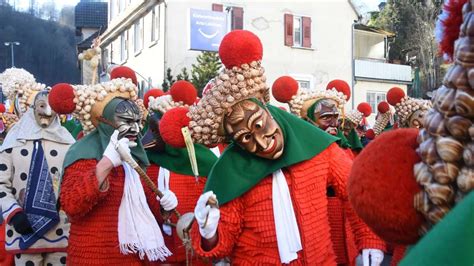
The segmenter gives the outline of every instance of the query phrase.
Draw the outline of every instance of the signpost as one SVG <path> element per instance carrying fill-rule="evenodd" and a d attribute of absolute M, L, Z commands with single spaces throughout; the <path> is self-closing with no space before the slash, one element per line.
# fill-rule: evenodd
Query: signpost
<path fill-rule="evenodd" d="M 223 12 L 219 12 L 206 10 L 194 9 L 190 9 L 190 50 L 209 51 L 218 51 L 220 43 L 222 39 L 228 31 L 227 20 L 227 13 Z"/>

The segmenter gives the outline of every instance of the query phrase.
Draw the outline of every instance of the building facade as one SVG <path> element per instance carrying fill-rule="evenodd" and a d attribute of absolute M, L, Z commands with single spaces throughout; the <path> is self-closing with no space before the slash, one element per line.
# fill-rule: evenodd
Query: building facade
<path fill-rule="evenodd" d="M 166 75 L 166 71 L 169 67 L 175 77 L 185 66 L 189 71 L 201 51 L 191 49 L 195 31 L 191 25 L 194 19 L 193 10 L 221 12 L 226 18 L 226 30 L 243 29 L 253 31 L 261 40 L 264 48 L 263 63 L 266 70 L 267 80 L 270 87 L 274 80 L 283 75 L 290 75 L 298 81 L 301 89 L 313 90 L 324 89 L 327 83 L 334 79 L 343 79 L 351 85 L 353 98 L 346 106 L 350 110 L 360 102 L 368 101 L 375 106 L 392 86 L 400 86 L 405 89 L 407 84 L 411 81 L 411 72 L 409 66 L 387 64 L 388 33 L 372 32 L 357 27 L 358 14 L 351 1 L 347 0 L 281 1 L 241 1 L 203 0 L 198 1 L 182 0 L 178 1 L 148 0 L 109 0 L 109 25 L 107 30 L 102 36 L 103 63 L 125 65 L 135 69 L 140 76 L 142 93 L 151 87 L 160 87 Z"/>
<path fill-rule="evenodd" d="M 392 64 L 388 62 L 388 54 L 390 39 L 396 36 L 392 33 L 358 24 L 354 25 L 354 83 L 353 87 L 356 92 L 353 98 L 355 104 L 366 101 L 372 106 L 372 114 L 368 119 L 370 125 L 374 123 L 377 110 L 377 106 L 381 101 L 385 101 L 388 90 L 394 87 L 400 87 L 407 93 L 407 86 L 412 83 L 412 71 L 410 66 L 397 64 Z"/>

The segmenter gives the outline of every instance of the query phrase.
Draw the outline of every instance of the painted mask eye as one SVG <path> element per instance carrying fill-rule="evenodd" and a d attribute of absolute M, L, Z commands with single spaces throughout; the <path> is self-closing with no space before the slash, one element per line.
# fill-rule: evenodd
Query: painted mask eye
<path fill-rule="evenodd" d="M 263 126 L 263 122 L 264 121 L 260 120 L 255 124 L 256 129 L 261 129 Z"/>
<path fill-rule="evenodd" d="M 247 133 L 248 134 L 245 134 L 243 138 L 245 141 L 249 141 L 251 138 L 251 134 Z"/>

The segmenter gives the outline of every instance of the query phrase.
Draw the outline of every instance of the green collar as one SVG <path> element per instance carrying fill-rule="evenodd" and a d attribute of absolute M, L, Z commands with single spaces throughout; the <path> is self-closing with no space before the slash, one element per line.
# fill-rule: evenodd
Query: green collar
<path fill-rule="evenodd" d="M 305 121 L 274 106 L 268 105 L 267 109 L 282 129 L 284 138 L 284 151 L 282 155 L 279 159 L 275 160 L 264 159 L 246 151 L 234 143 L 230 144 L 215 164 L 208 176 L 205 191 L 212 191 L 216 194 L 220 204 L 224 204 L 242 195 L 256 185 L 265 177 L 279 169 L 287 167 L 310 159 L 317 155 L 338 139 Z"/>

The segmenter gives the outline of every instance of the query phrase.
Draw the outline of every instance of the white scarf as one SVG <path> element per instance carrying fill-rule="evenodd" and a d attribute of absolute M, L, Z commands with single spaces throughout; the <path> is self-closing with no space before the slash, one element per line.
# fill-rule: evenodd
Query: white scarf
<path fill-rule="evenodd" d="M 281 262 L 286 264 L 291 262 L 293 260 L 297 259 L 297 252 L 302 250 L 302 246 L 298 226 L 296 219 L 288 186 L 283 172 L 279 169 L 273 173 L 272 186 L 272 199 L 278 248 Z"/>
<path fill-rule="evenodd" d="M 164 261 L 166 257 L 172 255 L 165 245 L 163 237 L 158 225 L 147 203 L 144 191 L 138 174 L 128 163 L 123 162 L 122 166 L 124 167 L 125 175 L 125 181 L 123 194 L 119 210 L 118 225 L 118 230 L 120 249 L 122 254 L 138 253 L 141 260 L 143 260 L 145 255 L 147 256 L 149 261 L 155 261 L 159 260 Z"/>
<path fill-rule="evenodd" d="M 164 191 L 169 190 L 170 171 L 168 169 L 161 167 L 159 168 L 158 181 L 157 179 L 158 188 L 160 191 Z M 167 224 L 163 224 L 162 226 L 163 232 L 169 236 L 173 235 L 172 234 L 172 230 L 171 226 Z"/>

